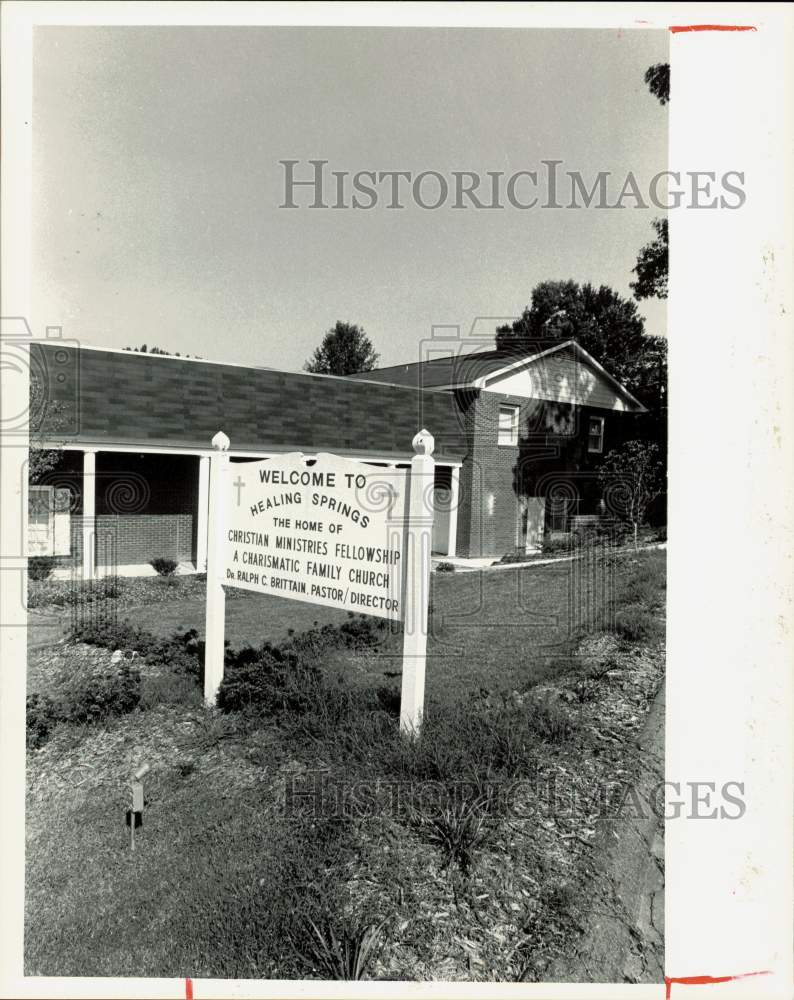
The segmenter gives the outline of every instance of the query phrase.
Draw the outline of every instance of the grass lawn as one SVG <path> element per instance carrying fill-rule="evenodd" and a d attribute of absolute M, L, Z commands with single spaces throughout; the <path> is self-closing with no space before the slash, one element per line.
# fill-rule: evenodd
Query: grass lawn
<path fill-rule="evenodd" d="M 566 948 L 581 906 L 592 816 L 572 832 L 570 821 L 527 812 L 520 822 L 479 800 L 441 810 L 415 796 L 430 783 L 446 794 L 484 778 L 511 781 L 539 773 L 560 775 L 591 790 L 600 775 L 627 768 L 625 753 L 661 680 L 664 552 L 619 560 L 615 567 L 616 631 L 605 631 L 601 596 L 610 566 L 594 565 L 584 573 L 570 564 L 478 574 L 438 575 L 433 578 L 434 632 L 429 647 L 427 720 L 421 741 L 412 745 L 398 738 L 394 716 L 360 709 L 351 692 L 396 680 L 398 636 L 367 653 L 337 651 L 330 659 L 335 677 L 309 715 L 260 716 L 204 710 L 197 692 L 183 702 L 161 703 L 94 725 L 61 724 L 28 761 L 25 970 L 27 975 L 295 978 L 333 978 L 346 970 L 329 968 L 304 916 L 310 913 L 326 942 L 355 942 L 373 934 L 378 944 L 362 972 L 368 978 L 509 980 L 540 978 L 552 957 Z M 284 638 L 286 631 L 346 617 L 296 602 L 245 595 L 227 601 L 227 634 L 234 644 Z M 196 592 L 188 599 L 125 611 L 135 624 L 167 636 L 176 627 L 203 627 L 203 602 Z M 147 762 L 145 822 L 133 854 L 124 820 L 131 771 Z M 571 652 L 589 665 L 596 647 L 601 671 L 571 675 Z M 320 797 L 320 775 L 346 789 L 343 799 Z M 485 702 L 480 689 L 492 695 L 518 693 L 514 704 Z M 408 790 L 408 805 L 392 798 L 393 783 Z M 293 789 L 303 793 L 297 808 L 287 809 Z M 449 835 L 469 852 L 449 848 Z M 37 684 L 46 684 L 46 670 L 37 670 Z M 143 690 L 151 681 L 144 664 Z"/>
<path fill-rule="evenodd" d="M 581 569 L 568 563 L 528 569 L 522 566 L 496 573 L 434 574 L 432 578 L 433 633 L 428 642 L 427 691 L 430 698 L 477 688 L 518 688 L 542 677 L 549 661 L 565 649 L 578 619 L 571 620 L 569 609 L 574 593 L 582 597 Z M 299 632 L 318 624 L 339 624 L 347 618 L 346 612 L 278 597 L 237 591 L 226 602 L 226 637 L 234 647 L 284 641 L 290 628 Z M 204 603 L 202 591 L 186 599 L 129 609 L 119 608 L 119 617 L 162 637 L 193 627 L 204 636 Z M 400 670 L 401 646 L 399 637 L 387 637 L 379 653 L 345 657 L 351 682 L 364 683 L 392 676 Z M 594 580 L 585 580 L 585 590 L 597 607 L 601 598 Z"/>

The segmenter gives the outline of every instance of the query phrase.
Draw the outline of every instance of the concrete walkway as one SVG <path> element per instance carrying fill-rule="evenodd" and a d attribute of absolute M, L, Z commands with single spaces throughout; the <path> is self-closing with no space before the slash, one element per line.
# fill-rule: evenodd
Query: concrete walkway
<path fill-rule="evenodd" d="M 581 557 L 577 555 L 568 555 L 544 558 L 540 556 L 520 562 L 504 563 L 495 562 L 494 557 L 472 558 L 437 556 L 432 556 L 432 568 L 435 572 L 440 563 L 449 563 L 455 567 L 455 572 L 472 572 L 484 570 L 488 571 L 524 569 L 539 566 L 569 562 Z M 636 551 L 667 550 L 667 542 L 651 543 L 642 545 L 636 550 L 632 546 L 619 548 L 614 550 L 616 555 L 632 554 Z"/>

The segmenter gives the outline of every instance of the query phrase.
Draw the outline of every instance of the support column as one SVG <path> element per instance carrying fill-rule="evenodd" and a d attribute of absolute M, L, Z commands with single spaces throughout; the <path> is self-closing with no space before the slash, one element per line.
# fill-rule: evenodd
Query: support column
<path fill-rule="evenodd" d="M 447 555 L 454 557 L 456 554 L 456 545 L 458 514 L 460 488 L 460 466 L 451 466 L 450 503 L 449 514 Z"/>
<path fill-rule="evenodd" d="M 209 484 L 209 519 L 206 600 L 204 682 L 204 697 L 207 705 L 214 705 L 224 673 L 225 601 L 225 594 L 222 583 L 225 507 L 230 439 L 222 432 L 218 432 L 211 441 L 215 450 L 211 458 Z"/>
<path fill-rule="evenodd" d="M 210 456 L 201 456 L 199 463 L 198 498 L 197 505 L 196 563 L 196 570 L 199 574 L 207 571 L 207 560 L 209 513 L 209 488 Z"/>
<path fill-rule="evenodd" d="M 95 557 L 96 521 L 96 450 L 85 450 L 83 454 L 83 476 L 82 499 L 83 510 L 82 525 L 82 577 L 84 581 L 94 579 L 96 572 Z"/>
<path fill-rule="evenodd" d="M 427 641 L 429 626 L 428 613 L 433 522 L 433 497 L 435 466 L 433 457 L 434 439 L 426 430 L 422 430 L 413 438 L 413 446 L 416 453 L 411 461 L 409 488 L 407 563 L 405 569 L 405 580 L 403 628 L 403 658 L 400 715 L 400 731 L 411 737 L 418 736 L 423 716 Z"/>

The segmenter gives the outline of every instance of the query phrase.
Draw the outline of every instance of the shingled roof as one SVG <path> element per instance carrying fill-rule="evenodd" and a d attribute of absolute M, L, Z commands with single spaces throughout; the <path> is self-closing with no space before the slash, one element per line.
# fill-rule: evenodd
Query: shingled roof
<path fill-rule="evenodd" d="M 445 388 L 453 386 L 471 386 L 476 379 L 487 376 L 527 357 L 527 351 L 519 352 L 492 350 L 460 354 L 420 362 L 380 368 L 348 376 L 350 379 L 377 381 L 385 384 L 409 386 L 417 388 Z"/>
<path fill-rule="evenodd" d="M 351 379 L 375 381 L 387 385 L 409 386 L 420 389 L 451 390 L 494 388 L 505 376 L 531 365 L 549 365 L 549 375 L 555 368 L 555 360 L 566 354 L 575 359 L 574 363 L 588 369 L 618 394 L 634 412 L 644 412 L 645 408 L 617 378 L 612 375 L 574 339 L 564 340 L 535 340 L 521 349 L 480 351 L 428 359 L 427 361 L 382 368 L 347 376 Z M 544 395 L 538 398 L 557 398 Z"/>
<path fill-rule="evenodd" d="M 412 455 L 411 439 L 422 426 L 434 434 L 438 459 L 462 460 L 468 446 L 454 394 L 330 376 L 286 372 L 153 354 L 63 346 L 56 342 L 31 344 L 31 365 L 40 376 L 52 404 L 43 414 L 31 414 L 31 425 L 39 421 L 39 434 L 54 443 L 83 444 L 111 448 L 113 444 L 206 448 L 218 429 L 230 436 L 233 451 L 335 451 L 347 454 L 368 453 L 403 459 Z"/>

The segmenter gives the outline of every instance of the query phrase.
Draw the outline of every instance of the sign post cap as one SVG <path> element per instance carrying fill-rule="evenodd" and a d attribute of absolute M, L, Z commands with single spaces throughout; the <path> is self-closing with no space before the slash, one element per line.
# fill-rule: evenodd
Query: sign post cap
<path fill-rule="evenodd" d="M 230 446 L 230 439 L 223 431 L 219 431 L 212 439 L 212 447 L 219 451 L 227 451 Z"/>
<path fill-rule="evenodd" d="M 413 438 L 412 443 L 415 452 L 419 455 L 432 455 L 434 450 L 435 444 L 433 436 L 425 429 L 421 429 Z"/>

